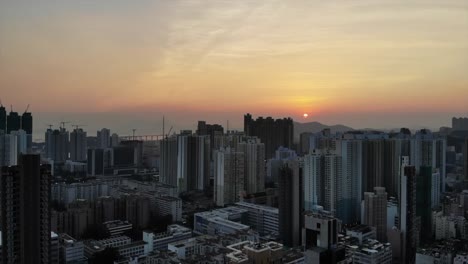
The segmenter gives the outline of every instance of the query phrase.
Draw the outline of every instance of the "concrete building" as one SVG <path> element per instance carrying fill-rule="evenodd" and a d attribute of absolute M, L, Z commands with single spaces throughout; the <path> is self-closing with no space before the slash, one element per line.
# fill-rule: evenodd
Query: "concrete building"
<path fill-rule="evenodd" d="M 115 236 L 119 236 L 130 230 L 132 230 L 133 226 L 132 223 L 127 222 L 129 221 L 113 220 L 115 221 L 110 221 L 102 223 L 109 233 L 110 233 L 111 237 Z"/>
<path fill-rule="evenodd" d="M 203 234 L 207 234 L 212 235 L 220 233 L 221 234 L 232 234 L 241 231 L 249 230 L 251 228 L 243 223 L 247 223 L 248 210 L 236 207 L 225 207 L 227 208 L 217 209 L 217 210 L 195 213 L 194 218 L 194 233 L 199 235 Z"/>
<path fill-rule="evenodd" d="M 300 231 L 301 225 L 301 214 L 303 206 L 302 179 L 299 166 L 299 161 L 295 160 L 290 160 L 285 162 L 285 163 L 281 169 L 278 184 L 279 182 L 279 193 L 278 197 L 279 213 L 279 235 L 283 242 L 283 244 L 289 247 L 294 247 L 300 245 L 301 241 L 301 235 Z"/>
<path fill-rule="evenodd" d="M 244 186 L 247 193 L 254 193 L 264 191 L 265 187 L 265 145 L 257 138 L 248 138 L 243 141 L 237 145 L 237 151 L 244 153 Z"/>
<path fill-rule="evenodd" d="M 167 249 L 168 244 L 179 241 L 188 239 L 192 237 L 192 230 L 183 226 L 174 224 L 168 226 L 166 232 L 158 233 L 154 233 L 150 231 L 143 231 L 143 239 L 146 243 L 146 251 L 149 252 L 159 250 L 163 250 Z"/>
<path fill-rule="evenodd" d="M 321 264 L 330 263 L 340 263 L 346 259 L 344 247 L 338 247 L 338 233 L 341 228 L 341 224 L 338 219 L 334 218 L 330 213 L 322 211 L 314 211 L 316 212 L 306 211 L 304 217 L 304 227 L 302 233 L 302 245 L 305 251 L 306 263 L 317 263 Z"/>
<path fill-rule="evenodd" d="M 164 139 L 160 141 L 160 147 L 161 155 L 160 168 L 159 168 L 161 180 L 163 183 L 175 186 L 178 186 L 178 176 L 177 171 L 178 167 L 178 153 L 177 136 L 171 136 Z"/>
<path fill-rule="evenodd" d="M 174 222 L 178 222 L 182 221 L 182 200 L 179 198 L 168 196 L 162 196 L 158 197 L 155 197 L 155 202 L 158 214 L 161 216 L 170 215 L 172 215 L 172 221 Z"/>
<path fill-rule="evenodd" d="M 111 139 L 110 134 L 110 130 L 111 129 L 103 128 L 99 131 L 97 131 L 97 148 L 101 149 L 105 149 L 111 147 Z"/>
<path fill-rule="evenodd" d="M 72 237 L 64 233 L 59 235 L 60 249 L 60 257 L 61 263 L 70 264 L 84 264 L 88 262 L 84 255 L 84 245 L 82 241 L 78 241 Z"/>
<path fill-rule="evenodd" d="M 227 204 L 232 204 L 239 201 L 241 194 L 246 191 L 245 184 L 245 162 L 244 153 L 236 151 L 230 147 L 214 151 L 214 198 L 216 205 L 220 206 L 224 206 Z"/>
<path fill-rule="evenodd" d="M 335 151 L 330 151 L 312 150 L 311 153 L 304 157 L 304 175 L 303 179 L 304 183 L 304 205 L 305 210 L 314 210 L 318 206 L 323 206 L 324 209 L 331 212 L 336 215 L 338 211 L 338 200 L 346 200 L 343 198 L 345 192 L 343 184 L 342 161 L 342 156 L 336 155 Z M 343 203 L 342 207 L 339 214 L 345 214 L 347 209 L 343 208 L 347 204 Z M 349 218 L 347 216 L 343 215 L 342 218 Z M 357 214 L 359 214 L 359 209 L 357 209 Z M 339 193 L 341 197 L 338 196 Z"/>
<path fill-rule="evenodd" d="M 401 252 L 402 254 L 402 259 L 406 260 L 410 263 L 415 263 L 416 247 L 416 241 L 419 236 L 416 224 L 416 168 L 413 166 L 409 166 L 409 157 L 402 157 L 401 166 L 402 173 L 401 174 L 401 194 L 399 219 L 400 221 L 400 229 L 402 233 L 402 240 L 399 244 L 402 248 Z"/>
<path fill-rule="evenodd" d="M 70 134 L 70 148 L 69 146 L 70 154 L 70 159 L 73 161 L 84 161 L 86 160 L 87 148 L 87 133 L 80 128 L 75 128 Z"/>
<path fill-rule="evenodd" d="M 363 202 L 364 212 L 363 223 L 370 226 L 375 226 L 377 233 L 377 240 L 384 242 L 388 241 L 387 240 L 387 194 L 384 187 L 374 187 L 374 192 L 364 192 L 364 198 Z"/>
<path fill-rule="evenodd" d="M 59 237 L 55 232 L 51 232 L 50 241 L 49 259 L 49 263 L 52 264 L 59 264 L 60 245 L 59 244 Z"/>
<path fill-rule="evenodd" d="M 355 226 L 346 228 L 346 236 L 354 237 L 358 240 L 358 244 L 361 245 L 363 244 L 365 240 L 369 239 L 374 240 L 378 237 L 377 236 L 376 228 L 372 226 L 364 225 L 357 225 Z"/>
<path fill-rule="evenodd" d="M 177 175 L 179 191 L 182 192 L 196 190 L 203 190 L 209 186 L 210 172 L 210 157 L 211 153 L 210 140 L 209 136 L 185 135 L 179 135 L 177 139 L 178 148 L 177 155 Z"/>
<path fill-rule="evenodd" d="M 19 159 L 19 165 L 11 167 L 2 167 L 1 172 L 1 199 L 2 249 L 2 263 L 47 263 L 51 261 L 49 251 L 51 237 L 49 209 L 50 186 L 51 176 L 49 165 L 40 165 L 40 155 L 21 155 Z"/>
<path fill-rule="evenodd" d="M 274 264 L 287 263 L 305 263 L 305 259 L 304 255 L 298 252 L 294 251 L 288 251 L 284 249 L 282 244 L 275 242 L 257 243 L 250 241 L 243 241 L 229 246 L 226 248 L 232 252 L 226 254 L 227 263 L 233 264 L 238 263 L 270 263 Z"/>
<path fill-rule="evenodd" d="M 393 264 L 392 254 L 392 250 L 390 244 L 388 243 L 383 244 L 376 240 L 370 239 L 364 241 L 364 243 L 355 250 L 352 257 L 353 263 L 358 264 Z"/>
<path fill-rule="evenodd" d="M 276 120 L 270 117 L 265 118 L 259 117 L 255 121 L 249 113 L 244 116 L 244 132 L 246 136 L 253 136 L 258 137 L 261 141 L 265 143 L 265 157 L 270 158 L 274 156 L 275 150 L 282 146 L 291 149 L 293 146 L 294 129 L 293 120 L 290 118 L 276 119 Z"/>
<path fill-rule="evenodd" d="M 45 134 L 45 148 L 46 158 L 53 160 L 55 162 L 62 162 L 66 161 L 69 157 L 69 132 L 64 128 L 63 128 L 53 130 L 48 128 Z"/>
<path fill-rule="evenodd" d="M 459 130 L 463 131 L 467 131 L 468 129 L 468 118 L 464 118 L 460 117 L 460 118 L 453 117 L 452 120 L 452 129 L 455 131 L 459 131 Z"/>
<path fill-rule="evenodd" d="M 261 205 L 254 204 L 245 202 L 239 202 L 235 205 L 248 211 L 248 225 L 253 229 L 257 231 L 261 236 L 278 237 L 279 235 L 279 209 L 273 207 Z"/>

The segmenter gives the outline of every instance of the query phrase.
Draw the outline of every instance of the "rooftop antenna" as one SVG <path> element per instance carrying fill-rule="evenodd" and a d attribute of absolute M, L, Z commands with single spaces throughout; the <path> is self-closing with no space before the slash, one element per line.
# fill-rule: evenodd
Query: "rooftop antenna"
<path fill-rule="evenodd" d="M 70 123 L 69 121 L 63 121 L 59 123 L 61 124 L 60 128 L 65 128 L 65 124 Z"/>
<path fill-rule="evenodd" d="M 227 120 L 227 132 L 229 132 L 229 120 Z"/>

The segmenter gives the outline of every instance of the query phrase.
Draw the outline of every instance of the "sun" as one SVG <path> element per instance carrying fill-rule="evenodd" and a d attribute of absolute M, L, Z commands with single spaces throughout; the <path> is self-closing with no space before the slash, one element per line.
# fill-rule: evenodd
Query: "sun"
<path fill-rule="evenodd" d="M 307 118 L 308 116 L 307 112 L 306 114 L 305 112 L 303 115 L 304 118 Z"/>

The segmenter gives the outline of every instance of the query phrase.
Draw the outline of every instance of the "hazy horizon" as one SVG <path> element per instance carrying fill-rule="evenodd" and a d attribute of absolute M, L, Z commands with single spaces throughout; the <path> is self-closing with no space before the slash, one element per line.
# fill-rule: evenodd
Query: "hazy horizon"
<path fill-rule="evenodd" d="M 154 112 L 138 113 L 134 112 L 116 113 L 106 113 L 102 112 L 90 113 L 42 113 L 33 111 L 34 123 L 34 133 L 33 138 L 35 142 L 44 141 L 44 133 L 50 123 L 55 128 L 59 127 L 61 121 L 70 122 L 65 126 L 72 131 L 74 123 L 88 132 L 88 136 L 95 136 L 98 129 L 107 128 L 111 129 L 112 133 L 117 133 L 122 136 L 132 134 L 132 129 L 136 129 L 136 135 L 158 135 L 162 134 L 162 117 L 165 116 L 165 126 L 166 134 L 172 126 L 172 132 L 178 132 L 182 129 L 190 129 L 195 132 L 198 120 L 203 120 L 209 123 L 217 123 L 222 125 L 226 130 L 228 119 L 230 130 L 243 130 L 243 115 L 248 112 L 242 113 L 222 113 L 175 112 L 169 113 Z M 395 129 L 403 127 L 407 127 L 411 129 L 427 128 L 438 131 L 441 126 L 446 126 L 451 127 L 451 117 L 468 116 L 468 113 L 448 113 L 436 114 L 414 113 L 411 117 L 407 113 L 402 114 L 384 115 L 380 116 L 370 115 L 365 116 L 361 114 L 359 118 L 350 118 L 350 114 L 340 114 L 325 116 L 309 116 L 308 118 L 289 116 L 270 115 L 267 113 L 262 113 L 250 112 L 254 118 L 261 116 L 271 116 L 275 118 L 290 117 L 296 122 L 304 123 L 311 122 L 319 122 L 326 125 L 335 125 L 339 124 L 348 126 L 355 129 L 371 128 L 378 129 Z M 403 115 L 407 116 L 405 120 L 411 120 L 414 122 L 400 121 Z"/>

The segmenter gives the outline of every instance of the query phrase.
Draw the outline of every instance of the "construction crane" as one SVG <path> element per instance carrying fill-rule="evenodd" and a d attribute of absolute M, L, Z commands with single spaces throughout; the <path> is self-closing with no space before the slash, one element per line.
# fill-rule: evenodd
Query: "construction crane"
<path fill-rule="evenodd" d="M 52 129 L 53 125 L 51 124 L 47 124 L 45 125 L 49 127 L 49 129 Z"/>
<path fill-rule="evenodd" d="M 171 132 L 173 128 L 172 125 L 169 131 L 165 136 L 166 140 L 169 134 L 170 135 Z"/>
<path fill-rule="evenodd" d="M 132 129 L 133 133 L 132 141 L 133 140 L 135 140 L 135 133 L 136 129 Z"/>
<path fill-rule="evenodd" d="M 29 109 L 30 105 L 31 104 L 28 104 L 26 110 L 25 109 L 24 113 L 27 113 Z"/>
<path fill-rule="evenodd" d="M 86 126 L 86 125 L 73 124 L 72 126 L 76 128 L 74 129 L 77 129 L 81 127 Z"/>
<path fill-rule="evenodd" d="M 65 124 L 70 123 L 69 121 L 63 121 L 59 123 L 61 124 L 60 128 L 65 128 Z"/>

